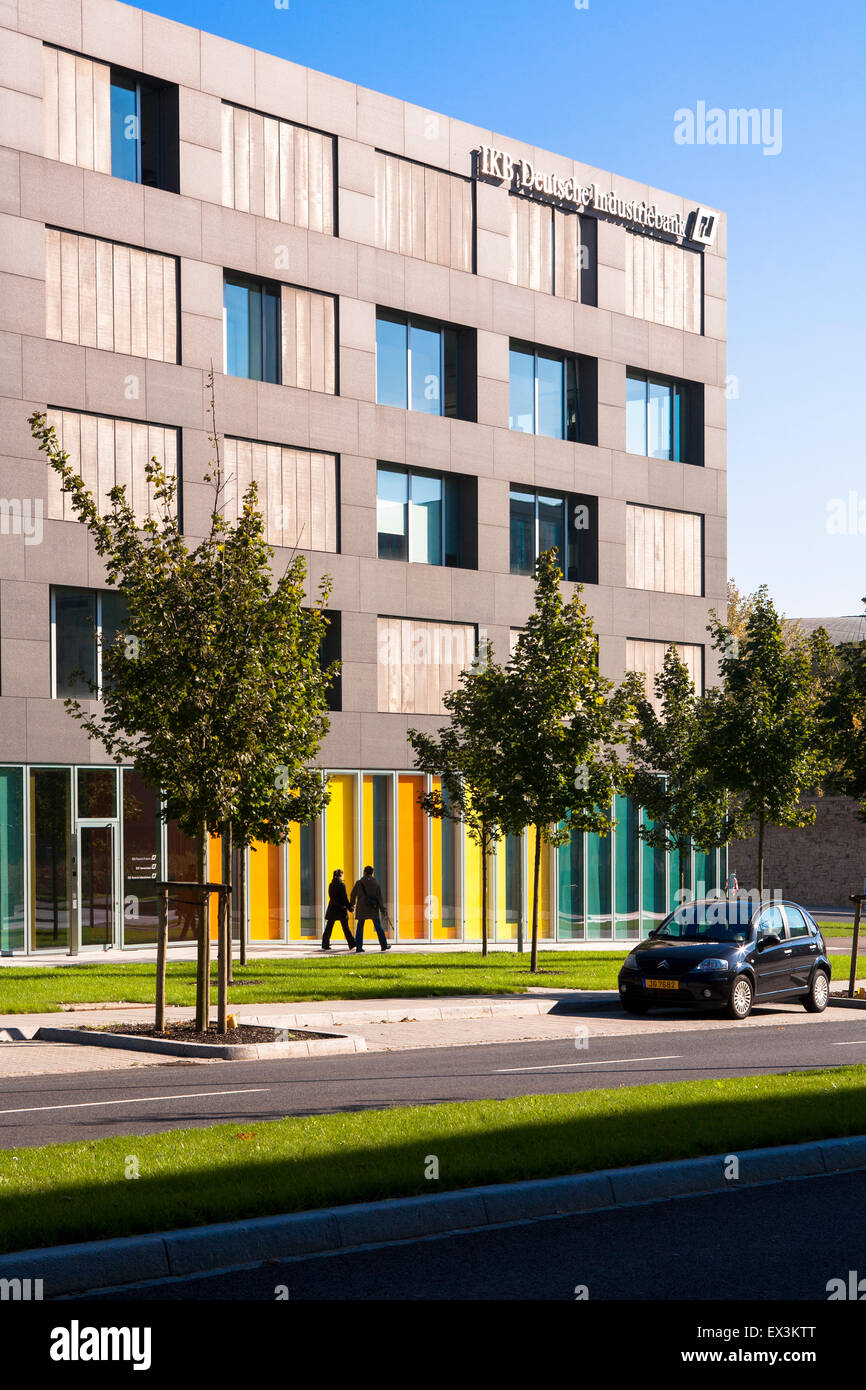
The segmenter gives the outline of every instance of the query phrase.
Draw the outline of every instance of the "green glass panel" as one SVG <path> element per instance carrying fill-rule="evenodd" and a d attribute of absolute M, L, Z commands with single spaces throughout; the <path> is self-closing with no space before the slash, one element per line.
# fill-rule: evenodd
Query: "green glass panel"
<path fill-rule="evenodd" d="M 23 769 L 19 767 L 0 767 L 0 954 L 25 948 L 24 860 L 24 796 Z"/>
<path fill-rule="evenodd" d="M 563 940 L 585 939 L 584 894 L 584 877 L 585 867 L 584 836 L 582 831 L 572 831 L 570 840 L 558 848 L 558 858 L 559 891 L 558 898 L 558 939 Z"/>
<path fill-rule="evenodd" d="M 611 871 L 612 835 L 587 834 L 586 847 L 587 875 L 587 918 L 586 931 L 587 939 L 610 939 L 612 935 L 611 902 Z"/>
<path fill-rule="evenodd" d="M 645 843 L 642 846 L 642 930 L 645 934 L 665 916 L 667 911 L 665 850 L 656 849 Z M 644 811 L 643 816 L 644 824 L 648 827 L 652 824 Z"/>
<path fill-rule="evenodd" d="M 618 938 L 638 937 L 640 931 L 640 891 L 639 872 L 640 858 L 638 832 L 638 812 L 630 798 L 618 795 L 615 799 L 614 813 L 617 821 L 615 836 L 615 864 L 616 924 L 615 933 Z"/>

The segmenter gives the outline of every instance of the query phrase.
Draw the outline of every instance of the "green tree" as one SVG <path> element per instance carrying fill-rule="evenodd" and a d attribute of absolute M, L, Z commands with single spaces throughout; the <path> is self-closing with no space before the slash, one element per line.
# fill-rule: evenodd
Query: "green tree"
<path fill-rule="evenodd" d="M 539 885 L 541 844 L 563 845 L 575 830 L 609 834 L 615 825 L 610 809 L 614 792 L 623 782 L 624 771 L 616 755 L 616 745 L 621 743 L 639 686 L 637 678 L 630 677 L 616 693 L 612 682 L 599 673 L 595 629 L 577 587 L 570 601 L 563 602 L 555 549 L 538 556 L 533 610 L 505 669 L 507 684 L 501 738 L 502 755 L 498 773 L 502 833 L 517 833 L 531 826 L 536 830 L 533 869 L 531 972 L 537 972 Z"/>
<path fill-rule="evenodd" d="M 65 706 L 116 763 L 130 763 L 162 800 L 162 812 L 199 843 L 199 880 L 205 880 L 207 834 L 230 835 L 231 822 L 268 827 L 285 838 L 291 825 L 316 818 L 328 796 L 320 774 L 311 767 L 327 729 L 326 692 L 331 673 L 322 671 L 319 654 L 330 582 L 322 580 L 317 604 L 304 608 L 305 568 L 303 557 L 295 556 L 275 583 L 254 484 L 247 490 L 236 525 L 228 523 L 222 513 L 224 484 L 215 425 L 211 441 L 217 458 L 207 480 L 215 490 L 208 534 L 194 549 L 186 544 L 176 512 L 176 483 L 153 458 L 146 470 L 155 510 L 144 522 L 136 518 L 123 486 L 111 489 L 111 510 L 102 514 L 41 413 L 30 418 L 30 427 L 105 563 L 107 583 L 126 598 L 125 628 L 101 656 L 104 674 L 101 705 L 84 707 L 75 699 Z M 198 1023 L 203 1028 L 209 1016 L 209 942 L 203 926 L 199 934 Z M 225 1032 L 228 912 L 221 913 L 218 1029 Z"/>
<path fill-rule="evenodd" d="M 708 726 L 705 700 L 696 694 L 689 672 L 673 645 L 666 650 L 663 666 L 653 683 L 657 704 L 644 695 L 637 700 L 634 720 L 629 733 L 630 766 L 627 771 L 628 794 L 646 811 L 650 824 L 639 826 L 638 835 L 654 849 L 679 853 L 679 888 L 681 901 L 685 882 L 685 856 L 692 842 L 706 852 L 726 843 L 736 831 L 735 818 L 728 806 L 728 795 L 713 782 L 708 767 L 712 729 Z"/>
<path fill-rule="evenodd" d="M 499 773 L 503 752 L 499 741 L 507 697 L 507 683 L 502 668 L 494 661 L 492 644 L 484 642 L 474 663 L 460 675 L 458 688 L 447 692 L 442 700 L 452 720 L 433 737 L 414 729 L 407 730 L 417 769 L 441 778 L 441 786 L 419 797 L 418 802 L 429 815 L 462 823 L 473 841 L 480 847 L 482 867 L 482 957 L 488 954 L 488 861 L 500 836 Z"/>
<path fill-rule="evenodd" d="M 819 694 L 812 675 L 814 640 L 788 634 L 764 585 L 757 592 L 739 641 L 734 643 L 732 631 L 713 614 L 709 627 L 713 646 L 719 653 L 722 684 L 709 690 L 706 697 L 707 721 L 713 735 L 709 743 L 710 773 L 720 792 L 728 788 L 736 799 L 737 813 L 758 824 L 758 890 L 763 895 L 765 834 L 767 825 L 801 828 L 814 822 L 815 809 L 801 805 L 801 794 L 819 783 L 828 763 L 822 745 Z"/>
<path fill-rule="evenodd" d="M 858 802 L 860 819 L 866 821 L 866 640 L 841 643 L 834 647 L 823 628 L 816 633 L 816 666 L 820 668 L 821 717 L 825 752 L 829 768 L 828 785 L 832 790 L 848 796 Z"/>

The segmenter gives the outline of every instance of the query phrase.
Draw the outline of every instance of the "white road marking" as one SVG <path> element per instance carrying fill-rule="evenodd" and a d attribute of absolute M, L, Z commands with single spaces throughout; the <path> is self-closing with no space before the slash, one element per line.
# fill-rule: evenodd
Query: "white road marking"
<path fill-rule="evenodd" d="M 506 1068 L 496 1070 L 496 1074 L 507 1072 L 520 1072 L 553 1069 L 559 1070 L 571 1067 L 594 1065 L 613 1065 L 628 1062 L 656 1060 L 666 1060 L 681 1059 L 681 1054 L 666 1054 L 658 1056 L 635 1057 L 620 1059 L 596 1059 L 592 1061 L 584 1061 L 572 1063 L 549 1064 L 541 1066 Z"/>
<path fill-rule="evenodd" d="M 866 1045 L 866 1039 L 860 1039 L 858 1040 L 848 1040 L 841 1042 L 836 1042 L 833 1044 L 839 1046 L 856 1045 Z"/>
<path fill-rule="evenodd" d="M 71 1108 L 93 1108 L 111 1105 L 124 1105 L 156 1101 L 225 1096 L 235 1094 L 243 1094 L 267 1092 L 271 1088 L 244 1088 L 238 1089 L 197 1093 L 128 1099 L 117 1099 L 95 1102 L 67 1103 L 67 1104 L 0 1110 L 0 1115 L 59 1110 Z"/>

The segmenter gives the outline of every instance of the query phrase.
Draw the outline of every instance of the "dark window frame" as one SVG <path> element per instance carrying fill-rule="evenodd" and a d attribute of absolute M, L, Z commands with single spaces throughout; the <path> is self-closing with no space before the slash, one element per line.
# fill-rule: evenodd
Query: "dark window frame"
<path fill-rule="evenodd" d="M 226 375 L 236 376 L 233 372 L 229 372 L 229 323 L 225 300 L 225 293 L 228 286 L 248 290 L 257 290 L 263 299 L 266 294 L 272 296 L 275 302 L 274 356 L 275 378 L 264 375 L 267 352 L 267 328 L 264 307 L 261 316 L 259 351 L 262 364 L 262 375 L 256 376 L 249 373 L 245 376 L 237 376 L 238 380 L 260 381 L 266 384 L 282 385 L 282 282 L 223 268 L 223 307 L 225 316 L 224 369 Z M 336 337 L 336 321 L 335 317 L 335 341 Z"/>
<path fill-rule="evenodd" d="M 598 584 L 598 497 L 517 483 L 511 483 L 509 489 L 509 572 L 531 578 L 540 553 L 539 538 L 540 528 L 539 497 L 555 498 L 563 503 L 563 523 L 566 555 L 560 557 L 560 567 L 566 580 L 571 583 Z M 513 562 L 513 495 L 516 491 L 534 495 L 534 552 L 530 569 L 516 568 Z M 574 513 L 578 507 L 587 507 L 590 525 L 586 528 L 576 528 Z M 575 532 L 585 530 L 590 543 L 587 547 L 580 545 Z"/>
<path fill-rule="evenodd" d="M 439 397 L 440 409 L 436 412 L 418 412 L 441 418 L 457 418 L 474 422 L 477 412 L 476 351 L 476 330 L 447 321 L 376 305 L 377 341 L 376 364 L 376 404 L 384 404 L 379 399 L 379 368 L 378 325 L 382 322 L 398 325 L 406 331 L 405 360 L 405 403 L 395 407 L 414 411 L 413 402 L 411 328 L 439 335 Z"/>
<path fill-rule="evenodd" d="M 440 552 L 443 558 L 438 562 L 413 560 L 409 553 L 410 533 L 407 512 L 406 538 L 406 556 L 382 554 L 379 538 L 383 533 L 379 531 L 377 518 L 377 558 L 407 564 L 430 564 L 436 568 L 477 569 L 477 478 L 472 475 L 456 474 L 378 459 L 377 464 L 377 486 L 376 493 L 378 513 L 380 469 L 407 477 L 407 506 L 411 499 L 411 480 L 413 476 L 435 479 L 442 484 L 440 535 Z M 454 508 L 459 524 L 458 545 L 455 559 L 451 562 L 447 557 L 449 508 Z"/>

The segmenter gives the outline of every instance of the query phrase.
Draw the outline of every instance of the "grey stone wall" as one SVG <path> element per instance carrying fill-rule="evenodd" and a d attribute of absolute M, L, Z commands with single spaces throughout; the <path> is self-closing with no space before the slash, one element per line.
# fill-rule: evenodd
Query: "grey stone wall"
<path fill-rule="evenodd" d="M 806 798 L 805 805 L 817 807 L 815 824 L 800 830 L 767 828 L 765 845 L 765 890 L 777 890 L 784 896 L 810 907 L 836 907 L 850 909 L 849 894 L 864 891 L 866 876 L 866 825 L 858 819 L 856 803 L 845 797 Z M 757 887 L 757 836 L 746 840 L 732 842 L 729 849 L 729 865 L 737 874 L 742 889 Z"/>

